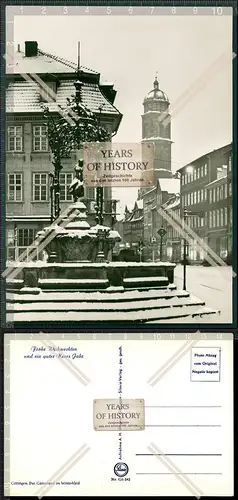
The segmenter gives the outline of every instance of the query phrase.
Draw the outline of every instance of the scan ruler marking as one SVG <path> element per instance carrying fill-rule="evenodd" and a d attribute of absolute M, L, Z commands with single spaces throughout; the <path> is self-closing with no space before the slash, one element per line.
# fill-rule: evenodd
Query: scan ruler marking
<path fill-rule="evenodd" d="M 4 491 L 6 496 L 8 496 L 8 491 L 10 495 L 10 338 L 6 335 L 4 338 L 4 416 L 4 476 Z"/>
<path fill-rule="evenodd" d="M 77 15 L 88 16 L 92 15 L 105 16 L 123 15 L 128 16 L 173 16 L 188 15 L 192 16 L 201 15 L 209 15 L 214 16 L 231 15 L 234 9 L 237 14 L 237 5 L 228 1 L 222 2 L 206 2 L 202 5 L 196 5 L 196 1 L 193 5 L 188 5 L 185 1 L 181 3 L 169 1 L 162 5 L 154 5 L 153 1 L 150 5 L 133 5 L 133 3 L 124 5 L 118 1 L 111 5 L 98 1 L 99 5 L 57 5 L 57 2 L 47 2 L 47 5 L 31 5 L 7 6 L 7 24 L 12 22 L 15 15 L 30 15 L 49 16 L 53 15 L 72 16 Z"/>
<path fill-rule="evenodd" d="M 233 333 L 227 333 L 209 332 L 207 333 L 198 331 L 193 333 L 149 333 L 145 332 L 131 333 L 126 332 L 114 333 L 94 333 L 93 331 L 86 333 L 49 333 L 41 331 L 38 333 L 21 333 L 5 334 L 6 339 L 13 341 L 30 340 L 33 342 L 49 339 L 55 341 L 101 341 L 105 340 L 114 341 L 125 341 L 129 340 L 146 341 L 178 341 L 176 340 L 185 341 L 193 340 L 202 341 L 216 341 L 233 340 Z M 8 361 L 6 367 L 8 370 Z"/>

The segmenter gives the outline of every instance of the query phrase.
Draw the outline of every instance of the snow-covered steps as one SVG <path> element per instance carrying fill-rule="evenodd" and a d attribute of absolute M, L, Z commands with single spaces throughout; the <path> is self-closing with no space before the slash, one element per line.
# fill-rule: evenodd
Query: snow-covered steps
<path fill-rule="evenodd" d="M 186 291 L 179 291 L 174 284 L 174 270 L 175 264 L 162 262 L 158 263 L 125 263 L 121 262 L 109 263 L 25 263 L 21 266 L 14 264 L 7 279 L 7 323 L 13 323 L 17 328 L 25 325 L 42 328 L 59 326 L 70 327 L 78 327 L 89 326 L 102 327 L 132 325 L 147 323 L 192 323 L 195 317 L 198 324 L 201 318 L 205 317 L 213 322 L 219 322 L 219 317 L 216 311 L 206 307 L 204 301 L 192 296 Z"/>
<path fill-rule="evenodd" d="M 146 288 L 150 289 L 152 286 L 160 288 L 161 287 L 165 287 L 169 285 L 168 277 L 152 276 L 150 277 L 144 277 L 124 278 L 123 283 L 124 287 L 127 289 L 142 288 Z"/>
<path fill-rule="evenodd" d="M 73 291 L 65 293 L 65 290 L 62 293 L 53 291 L 47 291 L 37 294 L 7 293 L 7 303 L 29 303 L 52 302 L 56 303 L 61 302 L 73 304 L 71 303 L 76 302 L 100 303 L 109 302 L 125 302 L 158 299 L 169 299 L 174 297 L 181 298 L 186 298 L 190 296 L 189 292 L 181 290 L 177 290 L 175 285 L 171 285 L 163 289 L 139 290 L 128 291 L 122 290 L 117 287 L 111 288 L 101 292 L 83 292 Z"/>
<path fill-rule="evenodd" d="M 154 289 L 147 291 L 136 290 L 110 293 L 110 295 L 104 292 L 90 293 L 75 292 L 61 294 L 55 291 L 53 293 L 41 291 L 38 295 L 8 294 L 7 311 L 7 321 L 18 325 L 32 322 L 52 324 L 70 323 L 82 325 L 91 323 L 97 325 L 108 323 L 122 324 L 145 323 L 149 322 L 160 323 L 170 321 L 176 323 L 182 319 L 187 323 L 191 322 L 196 317 L 199 324 L 199 318 L 205 316 L 215 316 L 218 312 L 205 307 L 204 301 L 192 296 L 187 292 L 167 289 L 163 290 Z"/>

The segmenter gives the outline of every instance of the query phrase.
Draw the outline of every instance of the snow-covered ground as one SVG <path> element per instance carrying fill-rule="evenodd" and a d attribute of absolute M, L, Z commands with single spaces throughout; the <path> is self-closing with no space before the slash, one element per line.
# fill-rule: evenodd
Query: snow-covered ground
<path fill-rule="evenodd" d="M 219 267 L 187 266 L 187 291 L 205 301 L 207 307 L 222 311 L 217 321 L 220 323 L 232 323 L 232 283 L 233 279 L 232 274 L 232 267 L 229 266 Z M 175 272 L 174 282 L 180 290 L 183 286 L 183 265 L 177 265 Z"/>

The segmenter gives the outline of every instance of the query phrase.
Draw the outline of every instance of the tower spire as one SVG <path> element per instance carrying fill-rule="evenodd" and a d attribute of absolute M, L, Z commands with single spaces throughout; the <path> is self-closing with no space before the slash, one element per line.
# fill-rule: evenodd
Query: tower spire
<path fill-rule="evenodd" d="M 158 72 L 156 72 L 154 83 L 154 88 L 155 92 L 159 90 L 159 85 L 158 78 L 157 74 L 158 76 Z"/>
<path fill-rule="evenodd" d="M 80 42 L 78 42 L 78 52 L 77 57 L 78 55 L 77 68 L 79 74 L 80 68 L 80 64 L 81 66 L 80 61 L 81 63 L 80 58 Z"/>

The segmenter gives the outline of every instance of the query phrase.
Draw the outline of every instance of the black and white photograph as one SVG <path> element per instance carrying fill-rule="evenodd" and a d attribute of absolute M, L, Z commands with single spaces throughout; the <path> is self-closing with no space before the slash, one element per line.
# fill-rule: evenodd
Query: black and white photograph
<path fill-rule="evenodd" d="M 6 157 L 5 220 L 1 222 L 6 234 L 6 268 L 3 274 L 6 290 L 6 324 L 15 327 L 41 325 L 77 325 L 81 327 L 89 325 L 168 325 L 233 324 L 233 288 L 235 277 L 233 266 L 233 175 L 232 132 L 233 128 L 232 69 L 236 57 L 232 45 L 232 7 L 94 7 L 46 6 L 9 6 L 6 10 Z"/>

